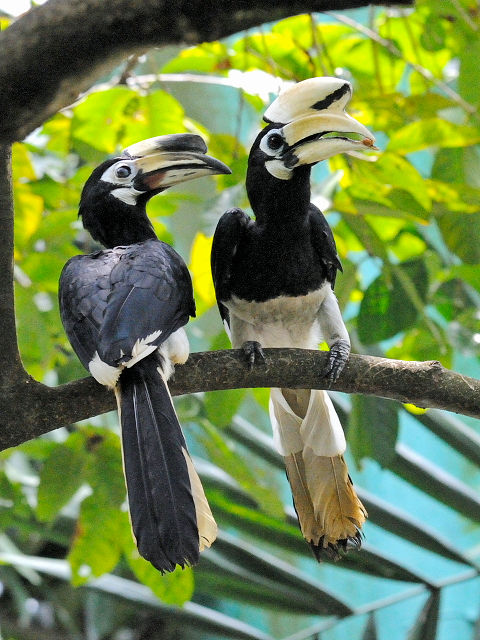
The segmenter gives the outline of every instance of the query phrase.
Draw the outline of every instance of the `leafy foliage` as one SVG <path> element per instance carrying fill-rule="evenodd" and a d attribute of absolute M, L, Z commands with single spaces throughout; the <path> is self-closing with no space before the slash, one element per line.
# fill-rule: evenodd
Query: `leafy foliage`
<path fill-rule="evenodd" d="M 415 10 L 295 17 L 234 38 L 168 53 L 152 52 L 138 64 L 125 84 L 111 83 L 54 117 L 24 143 L 15 145 L 13 166 L 16 219 L 16 302 L 20 347 L 26 367 L 37 378 L 53 385 L 85 375 L 67 342 L 60 323 L 56 295 L 59 272 L 69 256 L 94 247 L 75 218 L 81 189 L 92 168 L 106 156 L 140 139 L 171 132 L 196 131 L 205 136 L 211 152 L 232 166 L 233 175 L 187 185 L 152 200 L 149 212 L 160 237 L 175 245 L 189 262 L 196 292 L 198 319 L 188 327 L 193 350 L 228 347 L 218 316 L 207 262 L 213 229 L 220 214 L 230 206 L 249 207 L 243 186 L 248 148 L 266 103 L 282 84 L 317 75 L 340 75 L 352 81 L 355 92 L 351 108 L 357 118 L 378 134 L 378 150 L 365 157 L 337 157 L 315 170 L 314 197 L 333 227 L 344 270 L 336 289 L 356 350 L 405 359 L 433 359 L 473 375 L 478 374 L 479 317 L 480 129 L 477 62 L 480 45 L 480 12 L 474 0 L 417 0 Z M 49 624 L 64 629 L 68 637 L 114 638 L 115 629 L 129 628 L 133 637 L 156 637 L 143 607 L 155 606 L 164 616 L 159 637 L 168 637 L 178 620 L 201 636 L 309 638 L 427 638 L 473 637 L 471 617 L 479 617 L 477 567 L 480 506 L 475 491 L 480 483 L 477 434 L 461 422 L 430 412 L 418 416 L 382 399 L 334 398 L 348 433 L 355 482 L 370 513 L 364 549 L 336 566 L 314 564 L 295 524 L 281 468 L 268 433 L 267 391 L 239 391 L 178 399 L 177 409 L 223 534 L 197 568 L 162 577 L 136 555 L 128 524 L 116 417 L 103 416 L 0 454 L 0 544 L 1 611 L 12 609 L 25 624 L 42 625 L 25 604 L 33 598 L 56 614 Z M 116 594 L 111 618 L 94 613 L 107 594 Z M 168 82 L 168 74 L 197 74 L 200 81 Z M 192 609 L 163 609 L 151 592 L 166 604 L 180 606 L 193 597 Z M 200 82 L 206 73 L 222 79 L 217 87 Z M 252 627 L 213 612 L 214 608 L 252 623 Z M 147 75 L 161 66 L 162 85 Z M 27 638 L 15 625 L 9 637 Z M 81 630 L 81 609 L 91 632 Z M 87 589 L 73 591 L 62 580 Z"/>

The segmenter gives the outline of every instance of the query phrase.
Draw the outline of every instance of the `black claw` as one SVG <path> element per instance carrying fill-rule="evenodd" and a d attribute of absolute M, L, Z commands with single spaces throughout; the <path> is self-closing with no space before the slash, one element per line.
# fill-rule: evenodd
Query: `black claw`
<path fill-rule="evenodd" d="M 363 533 L 357 529 L 357 533 L 353 536 L 338 540 L 336 543 L 330 543 L 326 546 L 323 545 L 323 538 L 321 538 L 318 544 L 311 542 L 309 543 L 314 556 L 318 562 L 326 561 L 335 562 L 342 559 L 349 551 L 359 551 L 362 546 Z"/>
<path fill-rule="evenodd" d="M 243 343 L 241 348 L 250 370 L 252 370 L 254 365 L 259 363 L 257 361 L 265 362 L 265 356 L 262 348 L 260 343 L 256 341 L 247 341 Z"/>
<path fill-rule="evenodd" d="M 340 340 L 331 347 L 326 368 L 324 372 L 324 376 L 331 384 L 337 381 L 347 361 L 350 354 L 350 344 L 344 340 Z"/>

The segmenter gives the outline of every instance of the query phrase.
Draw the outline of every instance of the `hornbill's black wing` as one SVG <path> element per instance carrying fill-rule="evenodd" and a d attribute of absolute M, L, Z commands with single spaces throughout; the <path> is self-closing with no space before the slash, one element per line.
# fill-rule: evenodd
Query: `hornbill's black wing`
<path fill-rule="evenodd" d="M 102 361 L 112 366 L 117 366 L 124 360 L 129 360 L 135 343 L 159 331 L 158 337 L 151 343 L 158 345 L 165 341 L 173 332 L 188 322 L 188 317 L 195 314 L 195 307 L 190 276 L 184 262 L 170 246 L 155 240 L 103 251 L 87 256 L 76 256 L 69 261 L 62 272 L 59 291 L 62 320 L 74 350 L 87 369 L 96 350 Z"/>
<path fill-rule="evenodd" d="M 318 258 L 321 262 L 326 274 L 326 279 L 330 282 L 332 289 L 334 288 L 337 270 L 343 271 L 341 263 L 337 252 L 336 245 L 331 229 L 321 211 L 312 204 L 310 204 L 309 213 L 311 232 L 311 240 Z"/>
<path fill-rule="evenodd" d="M 240 209 L 236 208 L 225 211 L 217 225 L 213 239 L 211 255 L 211 267 L 218 307 L 223 321 L 229 323 L 229 312 L 227 308 L 221 301 L 227 301 L 231 296 L 231 282 L 232 262 L 248 226 L 254 223 L 251 218 Z"/>
<path fill-rule="evenodd" d="M 87 370 L 99 343 L 99 334 L 107 305 L 107 299 L 111 292 L 110 273 L 114 264 L 118 261 L 121 252 L 114 250 L 106 250 L 87 255 L 77 255 L 70 259 L 63 268 L 60 278 L 59 289 L 59 301 L 61 318 L 70 342 L 75 352 Z"/>
<path fill-rule="evenodd" d="M 216 528 L 199 479 L 191 462 L 166 383 L 170 370 L 156 351 L 176 330 L 181 328 L 195 312 L 191 281 L 187 268 L 180 256 L 169 246 L 156 240 L 147 241 L 74 258 L 64 267 L 60 282 L 60 304 L 62 319 L 69 338 L 84 365 L 94 373 L 89 365 L 95 357 L 101 360 L 100 370 L 113 371 L 111 381 L 103 382 L 115 388 L 121 418 L 124 464 L 133 533 L 140 553 L 162 572 L 197 562 L 199 552 L 215 539 Z M 164 353 L 165 360 L 171 357 L 169 346 Z M 151 348 L 141 354 L 144 344 Z M 159 375 L 159 365 L 164 371 Z"/>

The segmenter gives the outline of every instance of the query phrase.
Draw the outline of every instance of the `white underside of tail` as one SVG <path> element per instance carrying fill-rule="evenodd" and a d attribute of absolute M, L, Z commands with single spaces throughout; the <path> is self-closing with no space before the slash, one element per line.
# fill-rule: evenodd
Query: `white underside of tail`
<path fill-rule="evenodd" d="M 160 330 L 156 331 L 149 335 L 136 341 L 131 351 L 130 358 L 117 367 L 110 365 L 102 360 L 96 351 L 89 365 L 89 370 L 91 374 L 99 383 L 109 387 L 114 388 L 117 383 L 121 373 L 124 368 L 129 368 L 158 349 L 164 359 L 164 371 L 161 373 L 166 382 L 174 372 L 174 364 L 182 364 L 188 359 L 189 351 L 189 344 L 187 336 L 184 329 L 180 328 L 169 336 L 165 341 L 158 346 L 152 343 L 162 334 Z"/>
<path fill-rule="evenodd" d="M 344 432 L 329 396 L 324 390 L 310 390 L 303 393 L 309 393 L 309 398 L 304 419 L 296 414 L 279 388 L 271 388 L 269 409 L 275 443 L 279 453 L 285 456 L 302 451 L 307 445 L 316 455 L 330 457 L 343 454 L 346 448 L 346 444 Z"/>

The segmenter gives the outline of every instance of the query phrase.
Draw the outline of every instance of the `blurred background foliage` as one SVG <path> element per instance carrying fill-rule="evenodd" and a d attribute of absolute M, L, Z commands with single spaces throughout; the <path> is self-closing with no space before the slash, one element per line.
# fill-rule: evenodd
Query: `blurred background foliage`
<path fill-rule="evenodd" d="M 480 10 L 476 0 L 418 0 L 413 10 L 369 10 L 299 16 L 221 41 L 186 49 L 160 49 L 131 60 L 69 109 L 64 109 L 13 151 L 16 222 L 16 306 L 21 353 L 30 374 L 52 386 L 85 375 L 61 329 L 56 295 L 59 272 L 69 256 L 95 247 L 76 219 L 81 188 L 95 165 L 128 144 L 155 135 L 186 131 L 199 132 L 208 142 L 210 152 L 232 166 L 233 175 L 190 183 L 152 200 L 149 210 L 159 237 L 175 245 L 189 263 L 194 282 L 199 317 L 187 327 L 193 351 L 229 347 L 216 310 L 209 268 L 211 237 L 220 214 L 231 205 L 249 209 L 243 185 L 249 146 L 259 128 L 264 108 L 285 84 L 318 75 L 338 75 L 355 85 L 350 112 L 377 134 L 378 151 L 363 157 L 340 156 L 314 169 L 313 200 L 328 216 L 345 270 L 335 287 L 356 352 L 415 360 L 435 359 L 462 373 L 479 376 L 480 314 L 480 135 L 478 63 L 480 55 Z M 197 568 L 162 577 L 135 554 L 126 513 L 117 419 L 114 413 L 58 430 L 0 454 L 0 635 L 11 640 L 54 638 L 102 640 L 246 638 L 295 640 L 480 639 L 480 496 L 480 436 L 475 421 L 370 397 L 333 395 L 348 436 L 351 473 L 370 514 L 362 552 L 352 553 L 336 565 L 316 565 L 298 531 L 280 459 L 272 445 L 267 416 L 268 390 L 239 390 L 176 398 L 177 410 L 222 533 Z"/>

